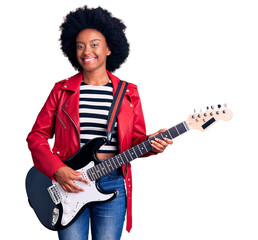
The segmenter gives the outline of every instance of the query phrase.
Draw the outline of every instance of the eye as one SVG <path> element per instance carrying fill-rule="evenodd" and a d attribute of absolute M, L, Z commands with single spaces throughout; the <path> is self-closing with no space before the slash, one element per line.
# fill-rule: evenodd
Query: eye
<path fill-rule="evenodd" d="M 77 44 L 76 48 L 78 49 L 76 50 L 80 50 L 84 49 L 84 45 L 80 44 Z"/>
<path fill-rule="evenodd" d="M 98 43 L 94 43 L 90 46 L 93 48 L 98 47 L 100 45 Z"/>

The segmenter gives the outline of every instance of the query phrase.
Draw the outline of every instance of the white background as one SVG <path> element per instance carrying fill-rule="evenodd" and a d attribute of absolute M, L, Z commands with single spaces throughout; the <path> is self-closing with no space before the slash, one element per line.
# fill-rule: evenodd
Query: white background
<path fill-rule="evenodd" d="M 124 230 L 122 239 L 127 240 L 149 239 L 182 240 L 218 240 L 258 240 L 258 200 L 257 185 L 258 181 L 257 132 L 257 90 L 258 36 L 257 32 L 258 14 L 257 1 L 245 0 L 229 0 L 139 1 L 103 0 L 73 1 L 63 0 L 47 1 L 18 0 L 1 2 L 1 12 L 0 16 L 1 32 L 0 56 L 1 60 L 1 178 L 1 235 L 6 239 L 57 239 L 56 233 L 42 227 L 27 202 L 24 184 L 26 173 L 33 164 L 25 139 L 55 82 L 75 74 L 74 70 L 59 48 L 59 27 L 68 12 L 86 4 L 93 7 L 102 6 L 124 21 L 127 26 L 126 33 L 132 48 L 128 60 L 115 74 L 121 78 L 138 85 L 144 111 L 148 134 L 152 133 L 161 128 L 170 127 L 185 120 L 195 107 L 198 112 L 200 107 L 226 103 L 235 115 L 230 122 L 220 121 L 206 132 L 192 131 L 174 140 L 174 144 L 167 149 L 165 153 L 133 162 L 134 193 L 133 202 L 134 225 L 130 235 Z"/>

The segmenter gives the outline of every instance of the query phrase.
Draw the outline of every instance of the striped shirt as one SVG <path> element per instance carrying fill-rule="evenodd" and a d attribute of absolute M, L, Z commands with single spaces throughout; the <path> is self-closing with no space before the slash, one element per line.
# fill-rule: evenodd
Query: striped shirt
<path fill-rule="evenodd" d="M 97 137 L 106 137 L 107 127 L 107 121 L 109 112 L 113 99 L 113 86 L 110 80 L 106 85 L 102 86 L 95 86 L 86 84 L 82 81 L 80 88 L 79 108 L 80 126 L 80 136 L 81 146 L 88 142 L 88 141 Z M 101 153 L 119 153 L 118 142 L 118 138 L 117 121 L 114 128 L 112 140 L 110 144 L 106 144 L 101 147 L 98 152 Z"/>

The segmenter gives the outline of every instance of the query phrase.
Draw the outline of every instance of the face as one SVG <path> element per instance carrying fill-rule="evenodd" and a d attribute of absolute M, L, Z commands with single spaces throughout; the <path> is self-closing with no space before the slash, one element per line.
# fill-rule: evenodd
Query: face
<path fill-rule="evenodd" d="M 83 69 L 83 71 L 90 72 L 92 72 L 100 69 L 105 70 L 106 70 L 106 60 L 107 56 L 111 54 L 111 52 L 107 45 L 105 37 L 98 31 L 94 29 L 85 29 L 80 32 L 77 36 L 76 41 L 76 45 L 77 59 L 79 63 Z"/>

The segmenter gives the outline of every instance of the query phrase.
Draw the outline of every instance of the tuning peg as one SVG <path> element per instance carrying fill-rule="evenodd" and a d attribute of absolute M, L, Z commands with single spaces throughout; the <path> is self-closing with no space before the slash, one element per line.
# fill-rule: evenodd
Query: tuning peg
<path fill-rule="evenodd" d="M 224 105 L 225 109 L 227 107 L 227 103 L 225 103 Z"/>
<path fill-rule="evenodd" d="M 207 105 L 206 109 L 209 110 L 209 107 Z"/>
<path fill-rule="evenodd" d="M 212 105 L 211 108 L 212 109 L 216 108 Z"/>
<path fill-rule="evenodd" d="M 193 119 L 195 119 L 196 110 L 194 108 L 194 114 L 192 116 Z"/>
<path fill-rule="evenodd" d="M 222 105 L 218 104 L 218 108 L 221 108 L 221 106 Z"/>

